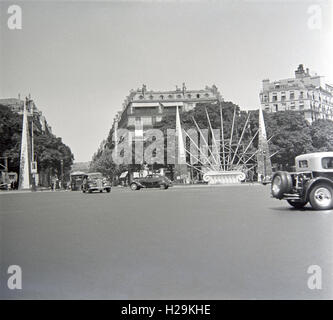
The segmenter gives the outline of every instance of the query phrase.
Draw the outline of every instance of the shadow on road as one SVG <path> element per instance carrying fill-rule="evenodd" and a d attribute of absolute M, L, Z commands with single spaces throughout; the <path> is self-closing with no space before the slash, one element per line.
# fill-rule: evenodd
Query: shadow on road
<path fill-rule="evenodd" d="M 333 213 L 333 210 L 316 210 L 309 206 L 310 207 L 306 207 L 299 209 L 295 208 L 286 206 L 282 207 L 276 207 L 270 208 L 271 210 L 276 211 L 283 213 L 295 213 L 320 214 L 328 214 Z"/>

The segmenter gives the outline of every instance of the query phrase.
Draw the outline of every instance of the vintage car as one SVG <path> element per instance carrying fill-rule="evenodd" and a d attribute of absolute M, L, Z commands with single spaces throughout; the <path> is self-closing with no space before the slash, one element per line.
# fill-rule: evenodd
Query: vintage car
<path fill-rule="evenodd" d="M 97 191 L 101 192 L 105 191 L 109 193 L 111 190 L 111 185 L 109 181 L 104 177 L 103 178 L 102 174 L 97 172 L 98 173 L 89 173 L 84 176 L 83 182 L 81 187 L 83 193 L 88 192 L 88 193 L 92 193 L 93 191 Z"/>
<path fill-rule="evenodd" d="M 153 188 L 168 189 L 172 184 L 170 180 L 166 177 L 158 174 L 150 174 L 145 177 L 141 178 L 137 178 L 133 179 L 130 185 L 131 190 L 139 190 L 142 188 Z"/>
<path fill-rule="evenodd" d="M 333 152 L 320 152 L 316 153 L 306 154 L 295 157 L 296 172 L 291 173 L 283 171 L 279 171 L 274 174 L 272 178 L 271 193 L 274 198 L 287 200 L 290 205 L 296 208 L 302 208 L 309 202 L 314 209 L 319 210 L 327 210 L 333 208 Z"/>

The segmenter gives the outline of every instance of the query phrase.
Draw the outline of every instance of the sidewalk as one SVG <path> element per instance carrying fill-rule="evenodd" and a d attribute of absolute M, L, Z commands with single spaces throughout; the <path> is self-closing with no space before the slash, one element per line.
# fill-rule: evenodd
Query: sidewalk
<path fill-rule="evenodd" d="M 58 190 L 54 191 L 50 189 L 40 189 L 35 191 L 29 190 L 0 190 L 0 195 L 5 194 L 16 194 L 33 193 L 37 192 L 39 193 L 44 192 L 42 193 L 53 192 L 60 192 L 71 191 L 69 190 Z"/>
<path fill-rule="evenodd" d="M 255 183 L 251 183 L 229 184 L 220 184 L 216 185 L 202 184 L 177 184 L 172 186 L 171 189 L 193 188 L 206 188 L 227 187 L 248 187 L 265 186 L 257 182 L 253 182 Z M 0 190 L 0 195 L 7 194 L 16 194 L 33 193 L 37 192 L 39 193 L 44 192 L 42 193 L 61 192 L 71 192 L 71 190 L 58 190 L 54 191 L 50 189 L 42 189 L 34 191 L 28 190 Z M 113 189 L 122 190 L 120 189 L 129 190 L 129 187 L 121 187 L 117 186 L 116 187 L 112 187 Z"/>

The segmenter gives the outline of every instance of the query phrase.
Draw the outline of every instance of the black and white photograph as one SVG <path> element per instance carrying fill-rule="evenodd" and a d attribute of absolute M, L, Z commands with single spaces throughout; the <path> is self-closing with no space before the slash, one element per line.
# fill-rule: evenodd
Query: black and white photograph
<path fill-rule="evenodd" d="M 174 315 L 215 319 L 212 300 L 331 300 L 333 296 L 333 0 L 88 0 L 0 1 L 0 300 L 122 300 L 117 312 L 119 319 L 167 318 Z M 159 306 L 150 307 L 148 301 L 162 301 Z M 174 302 L 163 306 L 162 300 Z"/>

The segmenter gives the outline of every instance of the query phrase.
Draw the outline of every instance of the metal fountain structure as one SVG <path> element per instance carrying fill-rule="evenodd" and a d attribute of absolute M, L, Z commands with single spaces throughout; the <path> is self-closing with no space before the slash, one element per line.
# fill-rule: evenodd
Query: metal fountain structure
<path fill-rule="evenodd" d="M 231 131 L 228 138 L 225 136 L 224 129 L 222 104 L 219 104 L 220 112 L 220 117 L 221 133 L 219 139 L 215 136 L 207 108 L 205 110 L 211 138 L 210 143 L 200 127 L 194 117 L 192 117 L 193 122 L 200 137 L 200 144 L 193 139 L 181 126 L 179 111 L 178 106 L 176 112 L 176 131 L 178 146 L 178 164 L 185 164 L 201 173 L 204 181 L 210 184 L 236 184 L 244 182 L 249 172 L 257 167 L 258 181 L 264 183 L 269 181 L 272 174 L 272 170 L 270 158 L 275 154 L 270 155 L 268 144 L 269 139 L 267 139 L 262 108 L 259 108 L 259 129 L 252 137 L 249 142 L 245 143 L 244 136 L 248 127 L 250 117 L 249 113 L 237 143 L 234 143 L 235 133 L 236 106 L 234 109 Z M 186 148 L 183 139 L 183 134 L 187 137 L 194 148 L 198 152 L 195 154 Z M 199 164 L 199 167 L 187 162 L 185 155 L 186 153 Z M 253 143 L 258 136 L 258 149 L 253 148 Z M 204 149 L 209 152 L 203 152 Z"/>

